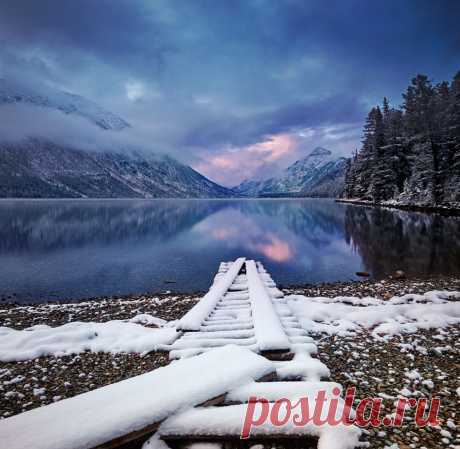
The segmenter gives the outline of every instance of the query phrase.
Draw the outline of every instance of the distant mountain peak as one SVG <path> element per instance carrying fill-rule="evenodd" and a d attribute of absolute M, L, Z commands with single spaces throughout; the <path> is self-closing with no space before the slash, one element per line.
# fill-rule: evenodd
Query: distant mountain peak
<path fill-rule="evenodd" d="M 321 147 L 317 147 L 303 158 L 298 160 L 284 170 L 280 176 L 271 178 L 263 181 L 247 180 L 242 183 L 234 189 L 238 193 L 250 196 L 278 196 L 282 195 L 309 196 L 337 196 L 340 192 L 343 181 L 346 159 L 342 157 L 335 157 L 330 150 Z"/>
<path fill-rule="evenodd" d="M 332 155 L 332 152 L 329 150 L 322 147 L 318 146 L 309 154 L 309 156 L 313 156 L 328 155 Z"/>

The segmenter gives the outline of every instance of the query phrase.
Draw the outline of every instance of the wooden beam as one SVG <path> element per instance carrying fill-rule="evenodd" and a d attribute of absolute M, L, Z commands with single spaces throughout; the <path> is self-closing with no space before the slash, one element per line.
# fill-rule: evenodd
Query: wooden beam
<path fill-rule="evenodd" d="M 157 431 L 162 421 L 151 424 L 141 429 L 119 437 L 97 446 L 92 449 L 111 449 L 120 448 L 126 446 L 130 443 L 139 441 L 139 445 L 141 443 L 139 440 L 143 439 L 145 440 Z"/>

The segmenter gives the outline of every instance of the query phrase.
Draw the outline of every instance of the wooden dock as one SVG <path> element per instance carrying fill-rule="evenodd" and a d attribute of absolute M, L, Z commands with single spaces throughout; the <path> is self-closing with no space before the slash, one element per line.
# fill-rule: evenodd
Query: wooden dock
<path fill-rule="evenodd" d="M 315 357 L 316 345 L 289 308 L 283 295 L 261 263 L 241 258 L 233 262 L 221 263 L 210 290 L 177 324 L 177 339 L 171 344 L 163 347 L 173 362 L 168 366 L 140 376 L 4 420 L 0 424 L 0 439 L 5 435 L 8 449 L 38 449 L 141 448 L 145 442 L 144 449 L 186 448 L 197 442 L 217 442 L 224 448 L 248 448 L 256 444 L 267 444 L 271 447 L 317 447 L 318 431 L 315 436 L 309 428 L 289 428 L 267 429 L 255 434 L 248 440 L 240 440 L 240 432 L 249 396 L 265 397 L 271 402 L 286 397 L 314 396 L 320 390 L 330 392 L 340 385 L 323 380 L 329 376 L 329 369 Z M 79 422 L 80 427 L 74 423 L 58 432 L 45 434 L 47 439 L 60 438 L 58 444 L 38 444 L 23 429 L 56 425 L 51 420 L 61 412 L 67 413 Z M 121 417 L 118 424 L 107 422 L 99 434 L 96 426 L 89 426 L 85 419 L 104 420 L 105 414 L 113 415 L 119 407 Z M 81 416 L 86 403 L 93 404 L 95 398 L 98 409 Z M 136 401 L 139 401 L 141 420 L 137 419 Z M 127 420 L 124 411 L 125 406 L 133 411 Z M 186 400 L 190 390 L 194 392 L 192 400 Z M 126 403 L 119 401 L 127 391 Z M 216 386 L 213 378 L 223 379 Z M 92 438 L 85 438 L 84 431 Z M 179 379 L 177 384 L 170 380 Z"/>

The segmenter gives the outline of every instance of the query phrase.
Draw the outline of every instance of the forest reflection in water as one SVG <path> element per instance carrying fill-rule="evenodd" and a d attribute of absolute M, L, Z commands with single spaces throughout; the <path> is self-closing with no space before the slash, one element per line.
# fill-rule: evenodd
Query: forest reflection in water
<path fill-rule="evenodd" d="M 64 299 L 170 290 L 188 292 L 207 289 L 220 260 L 232 260 L 241 255 L 262 261 L 278 283 L 287 285 L 356 279 L 355 271 L 369 271 L 374 277 L 382 277 L 400 268 L 411 275 L 460 274 L 460 218 L 338 204 L 331 200 L 301 199 L 253 200 L 101 200 L 0 201 L 0 296 L 16 295 L 17 300 L 37 301 L 48 299 Z"/>

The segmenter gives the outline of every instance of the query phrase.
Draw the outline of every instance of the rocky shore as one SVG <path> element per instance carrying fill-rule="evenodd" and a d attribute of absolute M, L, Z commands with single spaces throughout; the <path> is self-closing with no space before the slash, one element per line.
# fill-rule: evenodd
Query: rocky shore
<path fill-rule="evenodd" d="M 390 201 L 379 203 L 372 201 L 360 199 L 350 199 L 340 198 L 335 200 L 336 202 L 341 203 L 352 204 L 371 207 L 377 207 L 397 209 L 415 212 L 430 213 L 437 213 L 446 216 L 460 216 L 460 207 L 457 203 L 453 206 L 441 205 L 428 205 L 406 204 Z"/>
<path fill-rule="evenodd" d="M 437 428 L 416 428 L 409 412 L 407 422 L 400 428 L 369 429 L 370 448 L 388 449 L 427 448 L 459 448 L 458 421 L 460 358 L 460 326 L 456 325 L 442 331 L 426 330 L 377 342 L 370 334 L 365 333 L 351 337 L 317 335 L 318 355 L 331 370 L 331 379 L 345 386 L 357 386 L 357 397 L 378 396 L 384 399 L 385 413 L 394 412 L 394 402 L 399 395 L 426 396 L 439 396 L 442 401 L 440 413 L 441 426 Z M 21 362 L 0 363 L 0 417 L 6 417 L 143 373 L 169 363 L 167 353 L 153 352 L 143 357 L 137 354 L 107 354 L 86 352 L 75 356 L 47 357 Z M 129 319 L 139 314 L 149 314 L 169 321 L 178 319 L 196 303 L 200 295 L 181 295 L 164 294 L 136 296 L 64 303 L 26 305 L 0 304 L 0 325 L 20 329 L 41 324 L 56 326 L 75 321 L 104 321 Z M 284 293 L 331 297 L 340 296 L 375 297 L 383 299 L 408 293 L 422 293 L 432 290 L 460 290 L 460 279 L 451 277 L 425 279 L 392 279 L 320 284 L 283 288 Z"/>

